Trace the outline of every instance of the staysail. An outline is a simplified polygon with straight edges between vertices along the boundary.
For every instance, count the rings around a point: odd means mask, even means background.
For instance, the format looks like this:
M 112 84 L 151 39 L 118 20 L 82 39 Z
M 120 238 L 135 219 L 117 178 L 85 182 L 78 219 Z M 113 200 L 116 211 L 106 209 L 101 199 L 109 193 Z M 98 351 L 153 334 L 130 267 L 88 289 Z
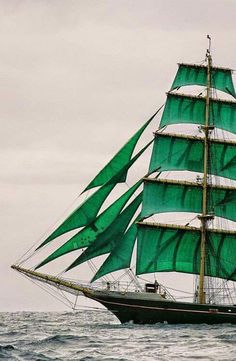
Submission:
M 134 135 L 119 151 L 108 163 L 96 176 L 83 191 L 84 192 L 90 189 L 104 184 L 109 180 L 127 164 L 130 160 L 132 156 L 135 147 L 139 139 L 144 131 L 158 113 L 162 109 L 162 105 L 145 124 L 137 131 Z M 120 182 L 124 182 L 126 179 L 127 173 L 121 178 Z
M 123 236 L 126 231 L 129 224 L 134 215 L 142 201 L 142 190 L 139 195 L 120 213 L 114 221 L 105 231 L 100 234 L 92 244 L 88 246 L 84 252 L 66 269 L 69 270 L 95 257 L 111 252 L 111 251 L 117 243 Z
M 113 203 L 106 209 L 92 222 L 71 238 L 64 244 L 55 251 L 36 267 L 35 269 L 37 269 L 57 258 L 68 253 L 90 245 L 90 244 L 94 242 L 98 235 L 105 231 L 117 217 L 122 209 L 142 183 L 142 179 L 136 183 L 122 195 Z
M 64 222 L 58 227 L 52 233 L 37 249 L 41 248 L 54 239 L 60 236 L 65 233 L 70 231 L 87 225 L 94 221 L 100 209 L 107 197 L 123 177 L 124 174 L 127 174 L 127 170 L 131 167 L 153 142 L 153 140 L 146 145 L 121 169 L 110 179 L 101 187 L 94 193 L 71 214 Z
M 137 219 L 121 237 L 117 239 L 114 246 L 111 251 L 109 255 L 96 273 L 91 282 L 93 282 L 107 274 L 130 267 L 131 263 L 131 260 L 136 239 L 137 235 L 137 228 L 136 221 L 140 218 L 140 214 Z

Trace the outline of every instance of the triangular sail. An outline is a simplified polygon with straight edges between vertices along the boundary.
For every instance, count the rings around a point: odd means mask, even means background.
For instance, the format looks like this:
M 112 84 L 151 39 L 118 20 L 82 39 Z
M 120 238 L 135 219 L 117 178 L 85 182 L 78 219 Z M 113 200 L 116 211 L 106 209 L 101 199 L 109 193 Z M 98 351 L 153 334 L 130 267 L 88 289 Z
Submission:
M 137 234 L 137 226 L 135 221 L 123 236 L 116 240 L 115 246 L 111 251 L 109 255 L 106 259 L 93 278 L 91 282 L 93 282 L 107 274 L 130 267 L 132 255 L 134 247 Z M 140 217 L 138 215 L 137 219 Z
M 122 238 L 130 222 L 142 201 L 142 191 L 118 216 L 115 220 L 104 232 L 100 234 L 92 244 L 86 248 L 86 249 L 67 269 L 67 271 L 93 258 L 110 252 L 119 239 Z
M 105 184 L 104 186 L 100 188 L 93 194 L 81 205 L 55 230 L 38 248 L 38 249 L 44 246 L 51 241 L 65 233 L 83 226 L 95 219 L 97 214 L 107 197 L 111 192 L 116 185 L 115 183 L 109 185 Z
M 54 239 L 65 233 L 70 231 L 87 225 L 94 221 L 102 205 L 108 196 L 123 176 L 127 171 L 138 159 L 146 150 L 151 144 L 153 141 L 152 139 L 148 144 L 143 147 L 131 160 L 110 179 L 100 188 L 94 193 L 72 213 L 68 218 L 58 227 L 56 229 L 37 249 L 42 247 Z
M 126 165 L 130 160 L 132 156 L 135 147 L 139 139 L 144 131 L 154 118 L 161 109 L 163 107 L 160 107 L 148 121 L 137 131 L 134 135 L 119 151 L 111 160 L 97 175 L 88 185 L 83 192 L 106 183 L 110 179 Z M 120 182 L 125 182 L 127 174 L 126 172 L 121 179 Z
M 36 267 L 35 269 L 37 269 L 57 258 L 68 253 L 90 245 L 96 238 L 100 234 L 106 230 L 116 218 L 119 214 L 122 209 L 131 197 L 140 186 L 144 180 L 141 179 L 136 183 L 110 206 L 105 210 L 90 224 L 84 228 L 55 251 Z

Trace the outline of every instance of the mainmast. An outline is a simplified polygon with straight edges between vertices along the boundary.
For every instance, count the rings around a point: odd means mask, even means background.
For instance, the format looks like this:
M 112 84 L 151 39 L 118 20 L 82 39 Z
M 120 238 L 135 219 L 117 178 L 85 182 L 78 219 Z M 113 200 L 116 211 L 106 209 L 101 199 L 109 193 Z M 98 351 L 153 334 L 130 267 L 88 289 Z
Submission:
M 208 34 L 207 37 L 209 40 L 209 46 L 207 50 L 206 56 L 207 62 L 207 81 L 206 102 L 205 121 L 205 125 L 201 127 L 205 134 L 204 141 L 204 170 L 202 186 L 203 190 L 202 197 L 202 214 L 198 217 L 201 221 L 201 254 L 200 265 L 199 288 L 199 294 L 198 303 L 205 303 L 205 288 L 204 284 L 205 276 L 206 251 L 206 236 L 207 224 L 210 219 L 212 219 L 212 216 L 207 214 L 208 210 L 207 208 L 208 178 L 209 149 L 209 131 L 213 129 L 213 127 L 209 125 L 210 111 L 211 82 L 211 73 L 212 61 L 210 49 L 211 43 L 211 39 Z

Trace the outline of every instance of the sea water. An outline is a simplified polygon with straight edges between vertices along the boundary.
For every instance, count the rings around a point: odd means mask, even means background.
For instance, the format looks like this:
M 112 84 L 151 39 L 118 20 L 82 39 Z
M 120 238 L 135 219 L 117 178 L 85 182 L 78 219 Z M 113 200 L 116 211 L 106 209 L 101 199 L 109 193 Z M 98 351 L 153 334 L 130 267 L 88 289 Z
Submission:
M 236 360 L 236 326 L 227 324 L 223 325 L 172 325 L 164 324 L 146 325 L 122 324 L 108 311 L 79 310 L 81 311 L 58 313 L 37 313 L 31 312 L 9 313 L 0 313 L 0 360 L 23 360 L 36 361 L 61 360 L 65 361 L 73 360 L 96 361 L 104 360 L 135 361 L 156 360 L 161 361 L 172 360 L 220 360 L 231 361 Z

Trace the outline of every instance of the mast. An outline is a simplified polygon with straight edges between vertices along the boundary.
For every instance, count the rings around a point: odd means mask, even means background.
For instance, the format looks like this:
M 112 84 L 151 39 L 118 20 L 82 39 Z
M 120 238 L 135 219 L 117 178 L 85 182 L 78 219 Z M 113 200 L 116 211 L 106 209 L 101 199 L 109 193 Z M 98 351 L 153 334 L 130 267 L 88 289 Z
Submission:
M 205 134 L 204 141 L 204 170 L 202 186 L 203 190 L 202 197 L 202 214 L 198 217 L 201 221 L 201 255 L 200 264 L 199 287 L 199 294 L 198 303 L 205 303 L 205 289 L 204 282 L 205 278 L 206 244 L 206 233 L 208 220 L 212 219 L 212 216 L 207 214 L 208 209 L 207 208 L 208 183 L 208 174 L 209 152 L 209 131 L 213 129 L 213 127 L 209 125 L 210 106 L 211 84 L 211 74 L 212 60 L 210 51 L 211 39 L 208 34 L 207 37 L 209 40 L 209 46 L 207 50 L 206 56 L 207 60 L 207 84 L 206 101 L 205 120 L 205 124 L 202 128 Z

